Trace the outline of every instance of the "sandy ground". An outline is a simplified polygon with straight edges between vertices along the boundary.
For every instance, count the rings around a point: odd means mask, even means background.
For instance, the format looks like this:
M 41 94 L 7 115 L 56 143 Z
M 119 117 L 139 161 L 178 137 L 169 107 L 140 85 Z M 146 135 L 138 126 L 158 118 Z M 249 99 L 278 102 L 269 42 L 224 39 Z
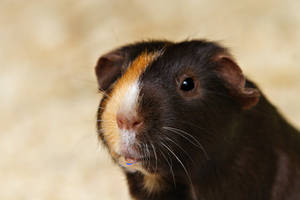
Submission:
M 113 165 L 105 151 L 97 142 L 95 129 L 96 109 L 100 96 L 97 92 L 97 88 L 93 70 L 94 65 L 99 55 L 119 45 L 143 39 L 157 38 L 179 41 L 188 38 L 207 38 L 220 41 L 229 46 L 246 74 L 257 82 L 271 100 L 293 124 L 300 128 L 300 25 L 300 0 L 265 1 L 239 0 L 220 1 L 210 0 L 189 0 L 185 1 L 167 0 L 163 1 L 155 0 L 149 1 L 133 0 L 129 1 L 89 0 L 80 1 L 62 0 L 43 1 L 39 0 L 0 0 L 0 173 L 0 200 L 75 200 L 79 199 L 98 200 L 123 200 L 129 199 L 124 178 L 117 167 Z

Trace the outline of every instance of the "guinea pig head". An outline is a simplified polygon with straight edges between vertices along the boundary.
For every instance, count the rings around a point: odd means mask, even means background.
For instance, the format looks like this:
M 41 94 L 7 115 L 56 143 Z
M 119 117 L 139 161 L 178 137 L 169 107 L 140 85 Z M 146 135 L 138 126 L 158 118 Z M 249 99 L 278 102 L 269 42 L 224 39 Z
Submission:
M 177 176 L 181 174 L 188 175 L 188 167 L 199 166 L 211 159 L 215 159 L 217 152 L 229 143 L 224 142 L 224 138 L 233 136 L 223 130 L 230 129 L 229 125 L 239 113 L 256 105 L 259 99 L 259 91 L 253 87 L 248 86 L 240 68 L 224 48 L 214 43 L 202 41 L 191 41 L 178 43 L 162 42 L 144 42 L 126 46 L 111 52 L 101 57 L 97 63 L 96 70 L 99 86 L 103 93 L 103 97 L 99 106 L 97 127 L 100 139 L 108 149 L 113 159 L 128 171 L 139 171 L 143 173 L 170 173 Z

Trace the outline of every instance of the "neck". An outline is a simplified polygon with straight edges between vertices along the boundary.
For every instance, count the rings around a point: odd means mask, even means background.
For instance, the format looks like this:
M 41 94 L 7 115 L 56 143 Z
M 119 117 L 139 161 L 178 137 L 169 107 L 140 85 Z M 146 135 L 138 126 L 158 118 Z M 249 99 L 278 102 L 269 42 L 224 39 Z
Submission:
M 258 105 L 252 109 L 247 111 L 243 111 L 242 115 L 235 119 L 234 127 L 230 127 L 231 137 L 228 147 L 223 146 L 223 151 L 222 156 L 216 154 L 216 158 L 208 164 L 207 168 L 195 182 L 199 189 L 196 193 L 206 199 L 226 199 L 226 197 L 233 199 L 269 199 L 277 193 L 276 185 L 284 184 L 287 180 L 280 179 L 281 176 L 290 175 L 297 171 L 297 166 L 300 166 L 299 156 L 300 154 L 300 133 L 286 122 L 286 121 L 270 103 L 263 97 Z M 288 171 L 291 165 L 295 166 L 292 170 Z M 285 190 L 282 186 L 280 190 Z

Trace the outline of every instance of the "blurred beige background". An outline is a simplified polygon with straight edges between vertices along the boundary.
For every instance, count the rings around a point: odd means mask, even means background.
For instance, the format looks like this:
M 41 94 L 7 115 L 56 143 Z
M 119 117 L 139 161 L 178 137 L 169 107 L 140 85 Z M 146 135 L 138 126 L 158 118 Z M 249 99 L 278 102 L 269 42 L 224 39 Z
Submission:
M 178 41 L 189 38 L 207 38 L 220 41 L 231 48 L 239 63 L 247 75 L 257 82 L 270 99 L 296 126 L 300 127 L 300 4 L 299 0 L 266 1 L 238 0 L 219 1 L 213 0 L 189 0 L 185 1 L 167 0 L 162 1 L 156 0 L 147 1 L 137 0 L 110 1 L 106 0 L 84 0 L 80 1 L 62 0 L 45 1 L 41 0 L 0 0 L 0 173 L 0 200 L 75 200 L 79 199 L 98 200 L 129 199 L 124 178 L 117 167 L 113 165 L 105 151 L 97 142 L 95 126 L 97 104 L 100 99 L 93 71 L 93 67 L 99 55 L 122 44 L 143 39 L 168 39 Z

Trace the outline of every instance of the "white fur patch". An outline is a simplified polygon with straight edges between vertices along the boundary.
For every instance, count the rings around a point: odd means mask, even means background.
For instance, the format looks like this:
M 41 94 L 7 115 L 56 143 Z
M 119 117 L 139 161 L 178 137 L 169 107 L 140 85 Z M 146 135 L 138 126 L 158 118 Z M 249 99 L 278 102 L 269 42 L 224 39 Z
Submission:
M 120 130 L 122 131 L 122 135 L 121 138 L 123 138 L 123 141 L 122 141 L 126 146 L 133 145 L 135 140 L 136 134 L 134 131 L 125 129 Z
M 137 111 L 139 95 L 140 91 L 139 84 L 138 80 L 135 80 L 128 88 L 123 98 L 120 103 L 120 108 L 119 106 L 118 114 L 120 114 L 129 118 L 133 117 L 133 116 L 137 115 Z M 130 147 L 135 143 L 136 137 L 136 132 L 132 130 L 123 129 L 119 129 L 120 134 L 119 149 L 117 149 L 117 151 L 120 155 L 121 151 L 121 148 L 125 146 L 126 147 L 128 152 L 132 154 L 135 154 L 134 150 Z
M 118 112 L 126 116 L 135 115 L 136 115 L 138 104 L 138 100 L 140 91 L 139 84 L 138 80 L 136 80 L 128 89 L 120 105 L 119 111 Z

